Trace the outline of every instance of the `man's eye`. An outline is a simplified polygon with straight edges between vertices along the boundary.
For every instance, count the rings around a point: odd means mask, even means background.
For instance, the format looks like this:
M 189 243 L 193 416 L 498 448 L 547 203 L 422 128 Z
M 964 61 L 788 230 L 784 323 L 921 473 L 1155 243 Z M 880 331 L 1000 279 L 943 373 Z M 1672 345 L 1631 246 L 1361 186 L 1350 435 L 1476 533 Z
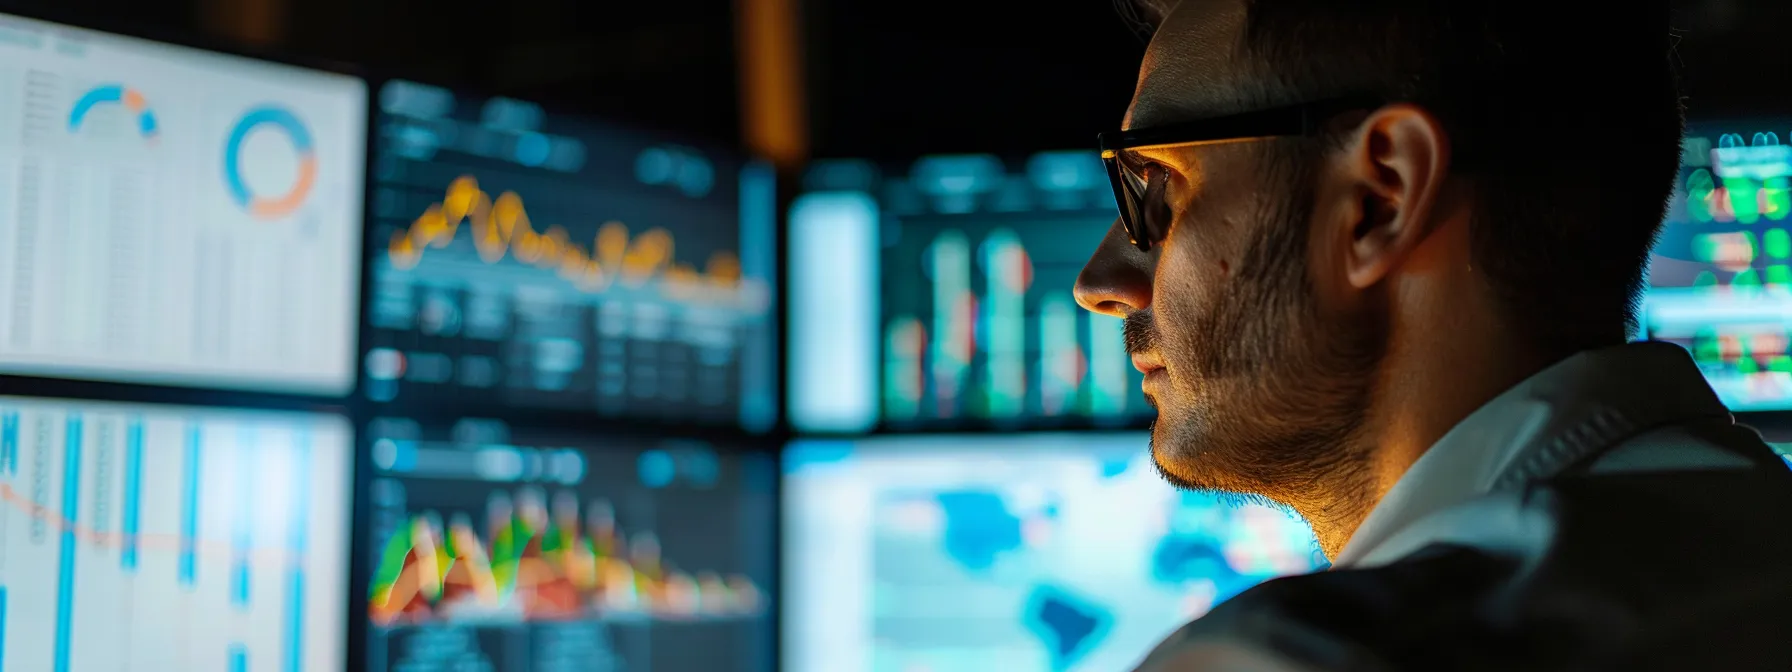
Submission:
M 1170 172 L 1168 168 L 1162 164 L 1154 161 L 1148 161 L 1143 164 L 1142 168 L 1141 177 L 1146 184 L 1160 187 L 1168 184 L 1170 176 Z
M 1146 187 L 1154 182 L 1167 178 L 1168 172 L 1166 168 L 1158 162 L 1145 159 L 1135 159 L 1132 166 L 1132 171 L 1141 188 Z

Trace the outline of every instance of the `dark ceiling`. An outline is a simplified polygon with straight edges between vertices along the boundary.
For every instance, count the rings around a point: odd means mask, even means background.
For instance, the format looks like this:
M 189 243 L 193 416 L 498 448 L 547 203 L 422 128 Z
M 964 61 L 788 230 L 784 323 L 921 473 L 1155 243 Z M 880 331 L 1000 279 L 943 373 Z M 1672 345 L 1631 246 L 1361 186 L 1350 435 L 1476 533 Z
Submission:
M 1119 24 L 1108 0 L 808 0 L 805 6 L 813 147 L 816 155 L 894 157 L 928 151 L 1008 151 L 1087 146 L 1095 133 L 1116 123 L 1127 101 L 1142 48 Z M 636 123 L 675 128 L 726 142 L 739 141 L 733 1 L 635 2 L 569 0 L 286 0 L 289 10 L 282 50 L 307 56 L 352 62 L 380 71 L 564 105 Z M 1792 80 L 1792 57 L 1779 34 L 1792 22 L 1792 3 L 1781 0 L 1683 0 L 1677 17 L 1690 111 L 1696 117 L 1764 114 L 1792 108 L 1784 83 Z M 202 33 L 205 8 L 224 0 L 0 0 L 0 7 L 80 17 L 102 17 L 105 24 L 176 34 Z

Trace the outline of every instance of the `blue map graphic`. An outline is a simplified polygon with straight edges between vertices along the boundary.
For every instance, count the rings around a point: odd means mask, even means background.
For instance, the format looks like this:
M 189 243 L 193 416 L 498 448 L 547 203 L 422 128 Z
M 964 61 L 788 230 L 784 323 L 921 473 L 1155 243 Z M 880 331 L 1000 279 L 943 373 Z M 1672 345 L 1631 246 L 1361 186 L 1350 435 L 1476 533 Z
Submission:
M 1021 519 L 1009 509 L 1003 497 L 999 493 L 983 491 L 940 492 L 936 497 L 945 517 L 943 537 L 944 550 L 949 557 L 972 572 L 988 571 L 1002 554 L 1020 548 L 1022 542 Z
M 1042 585 L 1035 588 L 1028 601 L 1027 612 L 1022 616 L 1028 626 L 1045 644 L 1050 655 L 1053 671 L 1069 670 L 1086 654 L 1098 646 L 1102 638 L 1106 636 L 1114 621 L 1111 611 L 1058 587 Z

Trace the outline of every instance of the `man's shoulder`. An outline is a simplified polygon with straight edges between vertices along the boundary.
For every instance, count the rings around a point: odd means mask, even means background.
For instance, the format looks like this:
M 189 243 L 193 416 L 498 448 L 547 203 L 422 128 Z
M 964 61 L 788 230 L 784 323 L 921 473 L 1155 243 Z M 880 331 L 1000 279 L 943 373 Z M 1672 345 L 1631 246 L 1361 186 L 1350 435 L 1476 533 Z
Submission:
M 1750 468 L 1594 472 L 1550 479 L 1463 508 L 1488 507 L 1519 515 L 1509 523 L 1515 530 L 1545 522 L 1549 532 L 1520 544 L 1476 544 L 1472 536 L 1438 540 L 1387 564 L 1278 579 L 1243 593 L 1179 632 L 1165 647 L 1211 639 L 1251 643 L 1305 665 L 1332 670 L 1429 669 L 1707 669 L 1792 669 L 1792 646 L 1782 635 L 1792 629 L 1792 579 L 1783 572 L 1792 544 L 1778 516 L 1792 507 L 1792 473 Z

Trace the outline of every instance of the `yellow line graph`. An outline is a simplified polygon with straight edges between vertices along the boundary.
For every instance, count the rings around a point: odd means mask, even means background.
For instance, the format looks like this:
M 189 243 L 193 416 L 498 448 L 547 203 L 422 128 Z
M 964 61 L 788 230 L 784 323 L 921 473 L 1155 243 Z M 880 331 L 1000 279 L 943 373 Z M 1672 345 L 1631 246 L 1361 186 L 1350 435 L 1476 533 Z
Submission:
M 586 291 L 601 291 L 617 284 L 636 289 L 657 282 L 661 291 L 672 299 L 689 300 L 731 295 L 741 285 L 741 266 L 737 256 L 724 250 L 711 255 L 701 273 L 688 263 L 674 261 L 674 237 L 663 228 L 653 228 L 633 237 L 624 223 L 611 220 L 600 227 L 590 248 L 573 241 L 566 229 L 555 224 L 537 232 L 527 212 L 523 198 L 511 190 L 493 197 L 481 189 L 475 177 L 462 175 L 450 183 L 440 201 L 429 206 L 406 230 L 395 233 L 388 246 L 388 259 L 396 268 L 409 269 L 418 266 L 429 248 L 447 248 L 464 222 L 468 226 L 475 249 L 483 261 L 493 265 L 507 258 L 556 274 Z

